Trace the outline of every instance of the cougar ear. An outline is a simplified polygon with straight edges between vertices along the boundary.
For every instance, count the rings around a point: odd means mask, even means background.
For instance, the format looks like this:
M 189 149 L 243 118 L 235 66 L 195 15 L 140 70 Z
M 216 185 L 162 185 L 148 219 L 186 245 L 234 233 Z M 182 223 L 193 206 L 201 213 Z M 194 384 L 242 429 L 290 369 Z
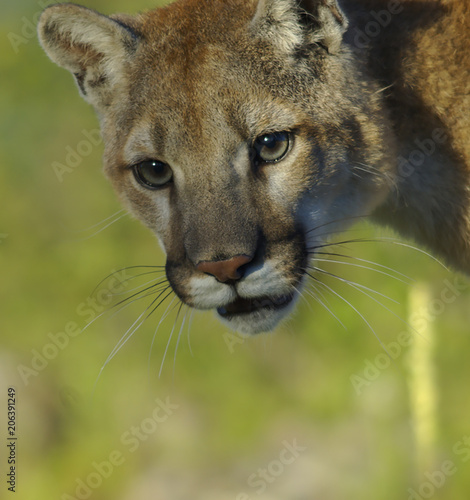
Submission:
M 52 61 L 71 72 L 75 77 L 81 93 L 85 99 L 99 109 L 110 104 L 112 97 L 112 91 L 123 78 L 126 65 L 131 59 L 137 48 L 139 41 L 137 34 L 123 22 L 100 14 L 93 10 L 73 4 L 66 3 L 53 5 L 45 9 L 40 17 L 38 25 L 38 34 L 40 42 L 45 51 Z
M 337 0 L 258 0 L 256 12 L 251 24 L 253 32 L 265 37 L 284 51 L 290 52 L 312 43 L 322 44 L 331 54 L 337 53 L 342 44 L 343 36 L 347 28 L 347 20 L 340 7 Z

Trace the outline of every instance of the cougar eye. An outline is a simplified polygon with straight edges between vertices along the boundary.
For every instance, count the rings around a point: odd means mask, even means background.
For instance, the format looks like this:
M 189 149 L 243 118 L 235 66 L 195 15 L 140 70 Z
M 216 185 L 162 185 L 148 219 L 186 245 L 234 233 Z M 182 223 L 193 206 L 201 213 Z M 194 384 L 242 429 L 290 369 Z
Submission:
M 255 139 L 253 146 L 255 157 L 255 161 L 258 162 L 272 163 L 282 160 L 288 151 L 290 144 L 290 134 L 287 132 L 276 132 L 262 135 Z
M 163 187 L 171 181 L 173 177 L 173 173 L 170 167 L 165 163 L 155 160 L 147 160 L 135 165 L 133 168 L 134 175 L 138 182 L 148 189 L 155 189 Z

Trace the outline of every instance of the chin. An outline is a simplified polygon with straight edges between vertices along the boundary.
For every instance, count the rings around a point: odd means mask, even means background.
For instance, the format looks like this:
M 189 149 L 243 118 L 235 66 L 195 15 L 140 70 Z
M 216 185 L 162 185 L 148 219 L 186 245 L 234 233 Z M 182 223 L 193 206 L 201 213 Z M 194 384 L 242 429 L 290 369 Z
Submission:
M 293 311 L 299 296 L 299 292 L 295 292 L 289 295 L 285 295 L 278 297 L 270 297 L 266 296 L 253 299 L 242 299 L 240 298 L 224 307 L 217 308 L 216 312 L 218 317 L 224 325 L 244 335 L 255 335 L 261 333 L 267 333 L 273 331 L 279 324 L 284 319 Z

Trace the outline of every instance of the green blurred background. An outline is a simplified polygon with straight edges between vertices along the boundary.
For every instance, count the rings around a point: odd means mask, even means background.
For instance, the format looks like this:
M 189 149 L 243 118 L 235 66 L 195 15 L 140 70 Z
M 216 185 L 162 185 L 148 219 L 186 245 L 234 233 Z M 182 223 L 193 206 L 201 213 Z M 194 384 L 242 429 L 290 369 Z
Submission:
M 103 229 L 121 209 L 101 171 L 102 146 L 85 138 L 98 127 L 93 111 L 79 96 L 70 74 L 50 63 L 38 45 L 33 29 L 42 3 L 30 0 L 3 2 L 0 24 L 0 200 L 0 298 L 0 401 L 1 471 L 0 498 L 10 498 L 6 482 L 6 397 L 9 386 L 17 390 L 18 461 L 16 498 L 36 500 L 83 498 L 123 500 L 346 500 L 384 500 L 410 498 L 412 487 L 423 498 L 463 500 L 470 490 L 469 447 L 463 440 L 470 432 L 470 337 L 469 284 L 418 251 L 386 241 L 350 244 L 339 251 L 391 267 L 413 279 L 405 283 L 385 274 L 342 264 L 328 264 L 328 270 L 377 291 L 395 301 L 362 289 L 368 294 L 332 278 L 326 282 L 347 301 L 323 289 L 322 300 L 338 319 L 307 293 L 294 316 L 274 334 L 245 340 L 227 331 L 210 313 L 195 313 L 188 333 L 189 314 L 177 346 L 182 316 L 169 315 L 160 325 L 151 351 L 152 340 L 167 303 L 139 329 L 103 370 L 104 363 L 122 336 L 146 307 L 145 301 L 102 316 L 89 311 L 92 292 L 105 276 L 126 266 L 159 265 L 165 263 L 154 236 L 128 215 Z M 90 0 L 82 3 L 108 14 L 119 11 L 135 12 L 155 6 L 155 0 Z M 65 164 L 68 154 L 79 147 L 82 152 L 76 166 L 59 178 L 52 165 Z M 391 236 L 378 229 L 360 225 L 345 237 L 383 238 Z M 411 317 L 421 334 L 412 333 L 412 347 L 403 345 L 404 319 Z M 99 284 L 97 309 L 108 303 L 109 280 Z M 153 278 L 147 274 L 125 283 L 126 293 Z M 59 333 L 85 327 L 88 319 L 96 319 L 90 327 L 74 337 Z M 389 361 L 367 321 L 396 360 Z M 174 406 L 167 414 L 158 408 L 157 398 Z M 289 445 L 298 444 L 299 452 L 287 452 Z M 159 378 L 159 372 L 167 345 L 169 349 Z M 116 295 L 108 308 L 127 295 Z

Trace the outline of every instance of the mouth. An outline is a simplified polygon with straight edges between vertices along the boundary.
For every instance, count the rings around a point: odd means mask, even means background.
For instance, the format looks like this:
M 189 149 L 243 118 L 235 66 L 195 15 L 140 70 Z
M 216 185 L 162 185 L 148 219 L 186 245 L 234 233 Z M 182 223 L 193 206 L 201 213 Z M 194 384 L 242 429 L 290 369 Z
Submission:
M 269 297 L 267 296 L 250 299 L 239 297 L 234 301 L 226 306 L 217 308 L 217 313 L 223 318 L 228 320 L 239 317 L 247 316 L 254 313 L 267 313 L 280 311 L 290 305 L 294 298 L 294 293 L 288 295 L 284 295 L 277 297 Z

